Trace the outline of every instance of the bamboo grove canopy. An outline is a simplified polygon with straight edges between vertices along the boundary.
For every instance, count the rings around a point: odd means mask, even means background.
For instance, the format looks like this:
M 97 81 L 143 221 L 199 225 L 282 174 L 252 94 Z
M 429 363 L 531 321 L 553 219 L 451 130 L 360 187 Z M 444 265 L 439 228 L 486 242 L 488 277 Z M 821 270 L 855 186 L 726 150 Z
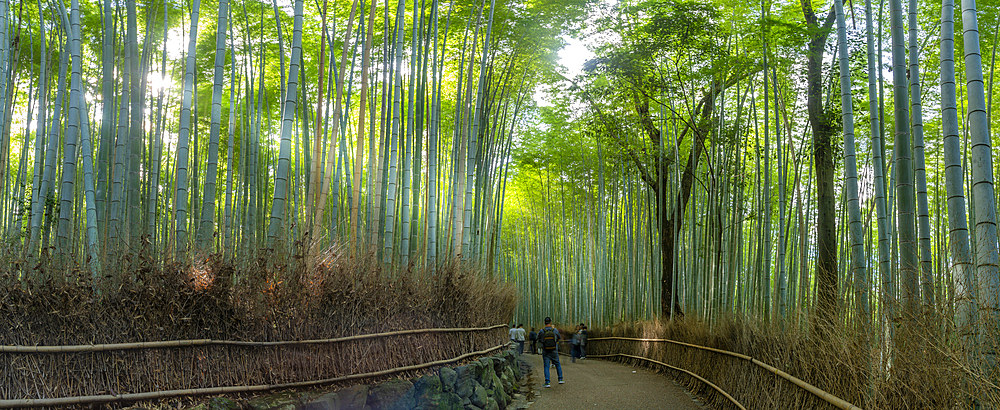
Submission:
M 541 5 L 424 1 L 382 3 L 371 1 L 276 2 L 80 1 L 4 1 L 0 2 L 0 113 L 3 117 L 0 165 L 0 225 L 6 253 L 12 256 L 14 279 L 26 283 L 84 283 L 99 290 L 129 279 L 142 263 L 197 262 L 212 253 L 247 263 L 260 255 L 307 255 L 307 264 L 321 263 L 332 253 L 375 253 L 387 266 L 430 265 L 455 258 L 480 264 L 495 255 L 503 190 L 513 140 L 533 88 L 559 48 L 558 28 L 580 17 L 582 8 L 570 1 Z
M 436 266 L 446 260 L 463 260 L 515 283 L 523 296 L 517 315 L 535 321 L 550 315 L 601 324 L 655 317 L 694 317 L 711 322 L 730 314 L 802 326 L 808 313 L 882 336 L 930 311 L 950 319 L 964 345 L 995 342 L 999 286 L 992 97 L 998 14 L 994 3 L 912 1 L 855 2 L 601 1 L 430 1 L 217 2 L 20 1 L 0 0 L 0 229 L 10 280 L 22 283 L 69 283 L 110 290 L 149 263 L 197 263 L 210 253 L 247 264 L 259 256 L 302 257 L 306 266 L 318 266 L 333 255 L 371 253 L 389 267 Z M 596 54 L 572 77 L 556 61 L 566 36 L 581 38 Z
M 912 2 L 783 2 L 773 3 L 653 1 L 606 3 L 594 10 L 578 34 L 594 53 L 580 74 L 551 85 L 562 94 L 531 113 L 534 124 L 523 131 L 507 185 L 500 270 L 522 290 L 517 320 L 537 324 L 545 316 L 600 326 L 650 318 L 691 316 L 712 326 L 724 318 L 737 316 L 793 327 L 809 326 L 813 313 L 823 321 L 845 324 L 888 344 L 892 333 L 928 316 L 956 345 L 995 344 L 998 301 L 996 206 L 992 94 L 998 15 L 993 3 Z

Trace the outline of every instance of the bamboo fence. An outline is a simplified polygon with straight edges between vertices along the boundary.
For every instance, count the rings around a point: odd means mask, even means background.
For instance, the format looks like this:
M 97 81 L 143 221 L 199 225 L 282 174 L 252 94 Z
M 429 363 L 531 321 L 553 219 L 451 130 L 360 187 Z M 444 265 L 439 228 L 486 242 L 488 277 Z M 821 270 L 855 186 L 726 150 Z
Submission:
M 487 331 L 507 326 L 503 324 L 489 327 L 469 328 L 446 328 L 401 330 L 388 332 L 358 335 L 337 338 L 293 341 L 280 341 L 264 342 L 200 339 L 165 341 L 104 344 L 57 346 L 0 346 L 0 353 L 70 353 L 162 348 L 219 345 L 250 346 L 281 346 L 315 344 L 323 344 L 413 334 Z
M 656 343 L 668 343 L 680 346 L 702 350 L 724 355 L 749 362 L 776 375 L 801 388 L 822 400 L 840 409 L 849 410 L 860 410 L 862 409 L 821 389 L 748 355 L 667 339 L 650 339 L 619 337 L 602 337 L 588 339 L 588 342 L 616 340 L 637 342 Z M 743 408 L 731 395 L 706 379 L 689 371 L 645 357 L 618 353 L 595 355 L 589 354 L 588 357 L 625 357 L 647 361 L 669 367 L 686 373 L 700 380 L 719 392 L 738 407 Z
M 506 324 L 487 327 L 416 329 L 357 335 L 331 339 L 271 342 L 236 341 L 206 339 L 71 346 L 0 346 L 0 367 L 7 369 L 0 377 L 0 408 L 74 405 L 109 402 L 125 402 L 207 394 L 241 393 L 290 388 L 298 388 L 407 373 L 493 352 L 508 344 Z

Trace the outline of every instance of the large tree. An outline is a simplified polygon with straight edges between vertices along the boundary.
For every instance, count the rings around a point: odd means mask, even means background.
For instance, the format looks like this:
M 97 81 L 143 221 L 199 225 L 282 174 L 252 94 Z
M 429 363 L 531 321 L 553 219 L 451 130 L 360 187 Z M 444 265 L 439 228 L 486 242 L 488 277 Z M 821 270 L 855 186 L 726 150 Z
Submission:
M 832 320 L 838 315 L 837 243 L 836 208 L 837 198 L 835 192 L 834 177 L 836 173 L 836 167 L 834 159 L 833 138 L 838 131 L 833 116 L 826 112 L 823 102 L 823 76 L 822 70 L 826 44 L 835 18 L 835 11 L 832 6 L 823 21 L 817 16 L 810 0 L 801 0 L 801 6 L 809 35 L 807 54 L 807 109 L 810 127 L 813 137 L 813 153 L 818 195 L 816 201 L 817 212 L 816 235 L 817 257 L 815 271 L 817 286 L 817 302 L 818 312 L 823 319 Z
M 591 72 L 611 77 L 615 84 L 602 92 L 631 109 L 629 115 L 644 141 L 638 144 L 628 138 L 627 124 L 618 120 L 623 113 L 609 112 L 591 98 L 591 106 L 595 107 L 607 134 L 637 171 L 642 181 L 655 193 L 657 234 L 660 256 L 660 312 L 663 317 L 683 317 L 680 301 L 674 297 L 674 271 L 677 237 L 690 201 L 700 163 L 717 125 L 716 101 L 722 92 L 757 71 L 757 66 L 731 54 L 729 49 L 717 46 L 728 42 L 726 29 L 716 24 L 720 13 L 712 5 L 690 2 L 668 0 L 645 3 L 622 12 L 645 16 L 643 23 L 634 28 L 624 24 L 610 25 L 612 30 L 625 32 L 620 43 L 614 43 L 601 50 L 604 56 L 590 63 Z M 674 127 L 668 132 L 664 132 L 665 127 Z

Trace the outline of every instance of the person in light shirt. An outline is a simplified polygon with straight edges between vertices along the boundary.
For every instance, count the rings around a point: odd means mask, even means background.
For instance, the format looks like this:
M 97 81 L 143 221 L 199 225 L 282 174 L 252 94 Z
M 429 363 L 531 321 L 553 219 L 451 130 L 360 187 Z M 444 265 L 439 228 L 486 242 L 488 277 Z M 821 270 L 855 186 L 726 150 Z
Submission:
M 519 355 L 523 354 L 524 345 L 525 339 L 525 331 L 523 328 L 523 324 L 518 324 L 518 326 L 510 329 L 510 337 L 511 341 L 517 345 L 517 354 Z

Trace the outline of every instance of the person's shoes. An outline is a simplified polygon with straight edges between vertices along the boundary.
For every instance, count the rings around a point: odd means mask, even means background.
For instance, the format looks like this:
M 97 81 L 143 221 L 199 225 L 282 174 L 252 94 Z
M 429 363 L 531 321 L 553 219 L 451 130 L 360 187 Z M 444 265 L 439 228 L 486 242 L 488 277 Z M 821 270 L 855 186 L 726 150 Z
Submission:
M 548 382 L 542 387 L 546 388 L 550 388 L 551 387 L 549 383 Z
M 563 380 L 559 380 L 558 384 L 559 383 L 560 384 L 564 384 L 565 382 Z

